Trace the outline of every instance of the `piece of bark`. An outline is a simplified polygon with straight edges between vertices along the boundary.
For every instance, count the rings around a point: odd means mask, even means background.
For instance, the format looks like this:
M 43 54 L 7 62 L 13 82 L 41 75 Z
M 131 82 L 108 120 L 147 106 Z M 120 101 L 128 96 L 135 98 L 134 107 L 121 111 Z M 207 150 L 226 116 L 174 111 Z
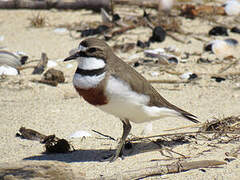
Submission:
M 81 9 L 88 9 L 98 11 L 100 11 L 102 7 L 103 8 L 108 11 L 110 10 L 111 5 L 110 0 L 81 0 L 73 1 L 75 0 L 64 2 L 65 1 L 53 0 L 10 0 L 6 1 L 0 1 L 0 8 L 3 9 L 49 9 L 53 8 L 58 9 L 70 9 L 74 10 Z
M 195 5 L 189 4 L 185 4 L 180 7 L 181 13 L 181 15 L 186 17 L 193 18 L 197 16 L 212 15 L 225 15 L 225 12 L 224 7 L 219 6 L 203 5 Z
M 26 129 L 25 127 L 21 127 L 19 130 L 20 133 L 15 134 L 18 136 L 19 136 L 24 139 L 32 140 L 36 140 L 41 142 L 42 141 L 45 139 L 46 135 L 44 135 L 34 130 L 30 129 Z
M 59 83 L 64 83 L 65 79 L 64 74 L 62 71 L 51 68 L 52 69 L 46 70 L 48 71 L 44 73 L 44 80 L 51 81 L 57 81 Z
M 81 180 L 86 178 L 84 178 L 85 174 L 78 171 L 78 176 L 76 177 L 73 172 L 73 171 L 69 165 L 69 164 L 61 162 L 53 161 L 42 161 L 44 162 L 38 161 L 37 162 L 31 161 L 19 161 L 21 162 L 7 163 L 1 163 L 0 166 L 0 179 L 7 180 L 27 180 L 25 179 L 32 180 L 36 179 L 53 180 L 53 179 L 60 180 L 73 180 L 77 179 Z
M 44 71 L 46 67 L 48 62 L 48 58 L 46 53 L 42 53 L 41 56 L 40 62 L 38 64 L 34 69 L 35 70 L 31 73 L 34 74 L 42 74 Z

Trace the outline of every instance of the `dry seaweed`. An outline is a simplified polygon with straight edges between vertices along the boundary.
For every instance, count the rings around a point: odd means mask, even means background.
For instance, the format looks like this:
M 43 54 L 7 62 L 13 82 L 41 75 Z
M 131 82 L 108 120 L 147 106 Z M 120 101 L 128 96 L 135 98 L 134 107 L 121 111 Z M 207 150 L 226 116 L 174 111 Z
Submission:
M 65 139 L 61 139 L 55 136 L 56 135 L 51 135 L 47 136 L 36 131 L 32 129 L 26 129 L 25 127 L 21 127 L 17 133 L 16 134 L 17 137 L 20 137 L 24 139 L 32 140 L 36 140 L 40 142 L 41 143 L 45 144 L 46 152 L 47 153 L 67 153 L 72 151 L 73 150 L 74 152 L 74 147 L 66 140 Z

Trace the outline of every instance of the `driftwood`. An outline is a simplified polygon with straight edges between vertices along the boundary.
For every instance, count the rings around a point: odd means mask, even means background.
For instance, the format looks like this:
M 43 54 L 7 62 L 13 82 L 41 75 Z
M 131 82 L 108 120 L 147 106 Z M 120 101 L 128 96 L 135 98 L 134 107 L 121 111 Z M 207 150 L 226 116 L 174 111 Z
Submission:
M 21 180 L 26 179 L 40 179 L 53 180 L 51 179 L 66 180 L 64 179 L 72 180 L 76 179 L 83 180 L 99 179 L 103 180 L 122 179 L 137 179 L 157 175 L 161 175 L 173 173 L 177 173 L 187 171 L 193 169 L 202 168 L 217 167 L 226 164 L 225 162 L 213 160 L 202 160 L 204 161 L 182 162 L 178 162 L 163 166 L 151 167 L 144 169 L 137 170 L 125 172 L 124 171 L 122 175 L 116 174 L 112 176 L 102 176 L 98 178 L 94 178 L 86 177 L 85 173 L 81 171 L 75 171 L 70 167 L 68 163 L 59 162 L 53 161 L 37 162 L 31 161 L 20 162 L 8 163 L 0 163 L 0 179 L 17 179 Z
M 79 0 L 75 1 L 73 0 L 69 2 L 70 1 L 67 2 L 55 0 L 30 0 L 10 0 L 6 1 L 0 1 L 0 8 L 3 9 L 49 9 L 53 8 L 58 9 L 74 9 L 72 10 L 81 9 L 89 9 L 97 11 L 100 11 L 101 8 L 103 8 L 108 11 L 109 10 L 110 10 L 111 5 L 110 0 Z
M 40 62 L 38 64 L 34 69 L 35 70 L 31 73 L 34 74 L 42 74 L 44 71 L 46 67 L 48 62 L 48 58 L 46 54 L 47 53 L 42 53 L 41 56 Z
M 139 179 L 148 177 L 153 176 L 169 174 L 173 173 L 177 173 L 187 171 L 193 169 L 204 168 L 215 167 L 226 164 L 226 162 L 214 160 L 201 160 L 203 161 L 184 162 L 176 162 L 171 164 L 160 166 L 149 167 L 144 169 L 140 169 L 132 171 L 127 171 L 122 173 L 124 174 L 113 175 L 113 176 L 97 178 L 98 179 L 110 180 L 117 179 Z

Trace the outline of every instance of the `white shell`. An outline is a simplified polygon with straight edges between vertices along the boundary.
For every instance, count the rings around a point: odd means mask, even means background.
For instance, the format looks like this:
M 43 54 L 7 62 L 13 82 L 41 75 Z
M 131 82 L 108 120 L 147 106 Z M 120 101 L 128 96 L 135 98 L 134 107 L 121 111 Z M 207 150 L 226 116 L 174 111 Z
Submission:
M 2 65 L 1 67 L 0 65 L 0 75 L 18 75 L 18 71 L 14 68 L 6 65 Z
M 20 57 L 13 53 L 5 50 L 0 50 L 0 65 L 6 65 L 10 66 L 14 68 L 17 68 L 21 66 Z
M 238 15 L 240 14 L 240 3 L 236 0 L 230 0 L 226 2 L 225 5 L 224 9 L 227 15 L 233 16 Z

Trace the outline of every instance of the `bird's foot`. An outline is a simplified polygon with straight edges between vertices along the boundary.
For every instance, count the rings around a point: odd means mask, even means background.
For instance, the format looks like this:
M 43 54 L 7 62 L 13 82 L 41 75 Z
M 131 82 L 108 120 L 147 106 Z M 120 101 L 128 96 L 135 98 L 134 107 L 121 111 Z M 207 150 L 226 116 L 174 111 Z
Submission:
M 105 161 L 109 162 L 113 162 L 119 158 L 121 158 L 122 161 L 124 157 L 123 158 L 122 154 L 118 155 L 115 153 L 113 154 L 108 154 L 102 157 L 101 161 L 103 162 L 107 162 Z

